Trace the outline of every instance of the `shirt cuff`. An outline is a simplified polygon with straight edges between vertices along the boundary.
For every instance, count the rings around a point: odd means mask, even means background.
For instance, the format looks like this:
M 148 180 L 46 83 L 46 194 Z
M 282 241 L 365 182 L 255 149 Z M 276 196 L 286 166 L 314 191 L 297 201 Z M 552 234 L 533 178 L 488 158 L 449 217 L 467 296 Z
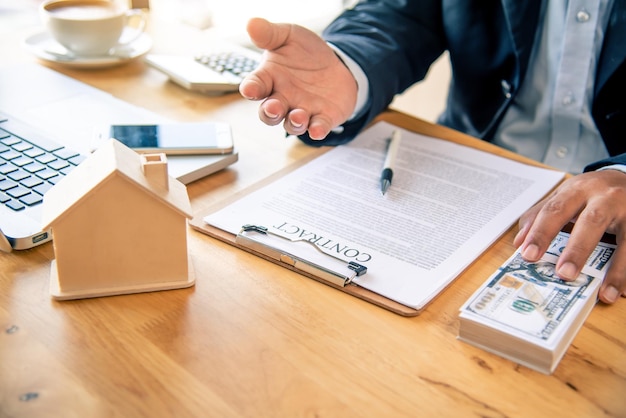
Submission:
M 355 119 L 360 116 L 366 107 L 369 95 L 369 82 L 362 68 L 351 58 L 340 49 L 331 43 L 327 43 L 339 57 L 351 72 L 357 83 L 357 99 L 354 111 L 348 121 Z
M 612 164 L 614 165 L 610 165 L 602 167 L 595 171 L 611 170 L 615 170 L 620 171 L 624 173 L 626 173 L 626 165 L 620 164 Z

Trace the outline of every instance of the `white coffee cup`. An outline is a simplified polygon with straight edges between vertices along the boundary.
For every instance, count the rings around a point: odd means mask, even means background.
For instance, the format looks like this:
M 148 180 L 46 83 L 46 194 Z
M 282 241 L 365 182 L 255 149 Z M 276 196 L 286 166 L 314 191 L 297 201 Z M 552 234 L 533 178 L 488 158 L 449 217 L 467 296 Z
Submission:
M 129 44 L 138 38 L 144 31 L 147 19 L 145 14 L 139 9 L 129 9 L 122 3 L 118 1 L 102 0 L 49 0 L 42 3 L 40 7 L 41 18 L 52 37 L 69 51 L 78 56 L 103 56 L 109 54 L 112 49 Z

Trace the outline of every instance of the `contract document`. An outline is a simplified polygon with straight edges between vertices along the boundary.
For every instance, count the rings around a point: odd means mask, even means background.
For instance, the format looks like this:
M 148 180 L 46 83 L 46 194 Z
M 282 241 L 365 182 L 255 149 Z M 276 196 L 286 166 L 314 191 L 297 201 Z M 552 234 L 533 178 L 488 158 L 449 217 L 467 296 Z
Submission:
M 367 268 L 367 273 L 353 278 L 350 284 L 360 286 L 403 305 L 420 310 L 448 285 L 473 261 L 518 220 L 523 213 L 548 193 L 563 178 L 564 173 L 524 164 L 455 143 L 414 133 L 383 121 L 377 123 L 364 131 L 348 144 L 336 147 L 282 177 L 203 218 L 206 224 L 237 235 L 245 224 L 259 225 L 283 239 L 277 239 L 280 250 L 305 259 L 314 258 L 317 264 L 336 263 L 337 259 L 359 263 Z M 395 129 L 401 129 L 403 139 L 395 161 L 393 183 L 385 194 L 381 194 L 380 179 L 389 139 Z

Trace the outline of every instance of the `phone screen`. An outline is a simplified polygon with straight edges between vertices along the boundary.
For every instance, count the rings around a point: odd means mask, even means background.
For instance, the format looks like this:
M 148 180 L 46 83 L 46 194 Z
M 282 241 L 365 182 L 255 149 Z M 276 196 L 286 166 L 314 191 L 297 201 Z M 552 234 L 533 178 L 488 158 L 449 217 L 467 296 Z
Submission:
M 200 123 L 183 123 L 179 124 L 143 125 L 113 125 L 110 129 L 109 135 L 132 148 L 139 149 L 190 149 L 219 148 L 224 146 L 224 141 L 220 142 L 216 124 Z
M 234 152 L 234 146 L 230 124 L 223 122 L 171 122 L 156 124 L 118 124 L 94 127 L 94 148 L 98 147 L 99 142 L 113 138 L 140 153 L 163 153 L 171 155 L 200 154 L 225 154 Z

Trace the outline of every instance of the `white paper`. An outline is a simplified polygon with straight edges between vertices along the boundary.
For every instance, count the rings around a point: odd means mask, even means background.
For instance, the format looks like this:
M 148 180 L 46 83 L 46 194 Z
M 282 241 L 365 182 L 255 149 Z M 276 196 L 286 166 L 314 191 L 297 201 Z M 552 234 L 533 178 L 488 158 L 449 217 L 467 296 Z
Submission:
M 208 224 L 235 234 L 246 224 L 262 225 L 281 235 L 308 239 L 347 261 L 356 261 L 368 267 L 368 273 L 353 280 L 357 284 L 407 306 L 420 310 L 517 220 L 521 214 L 540 199 L 563 178 L 564 173 L 530 166 L 447 141 L 429 137 L 402 130 L 402 141 L 394 169 L 393 183 L 385 195 L 381 193 L 379 180 L 385 157 L 387 140 L 396 127 L 386 122 L 380 122 L 362 133 L 349 144 L 336 147 L 305 165 L 205 218 Z

